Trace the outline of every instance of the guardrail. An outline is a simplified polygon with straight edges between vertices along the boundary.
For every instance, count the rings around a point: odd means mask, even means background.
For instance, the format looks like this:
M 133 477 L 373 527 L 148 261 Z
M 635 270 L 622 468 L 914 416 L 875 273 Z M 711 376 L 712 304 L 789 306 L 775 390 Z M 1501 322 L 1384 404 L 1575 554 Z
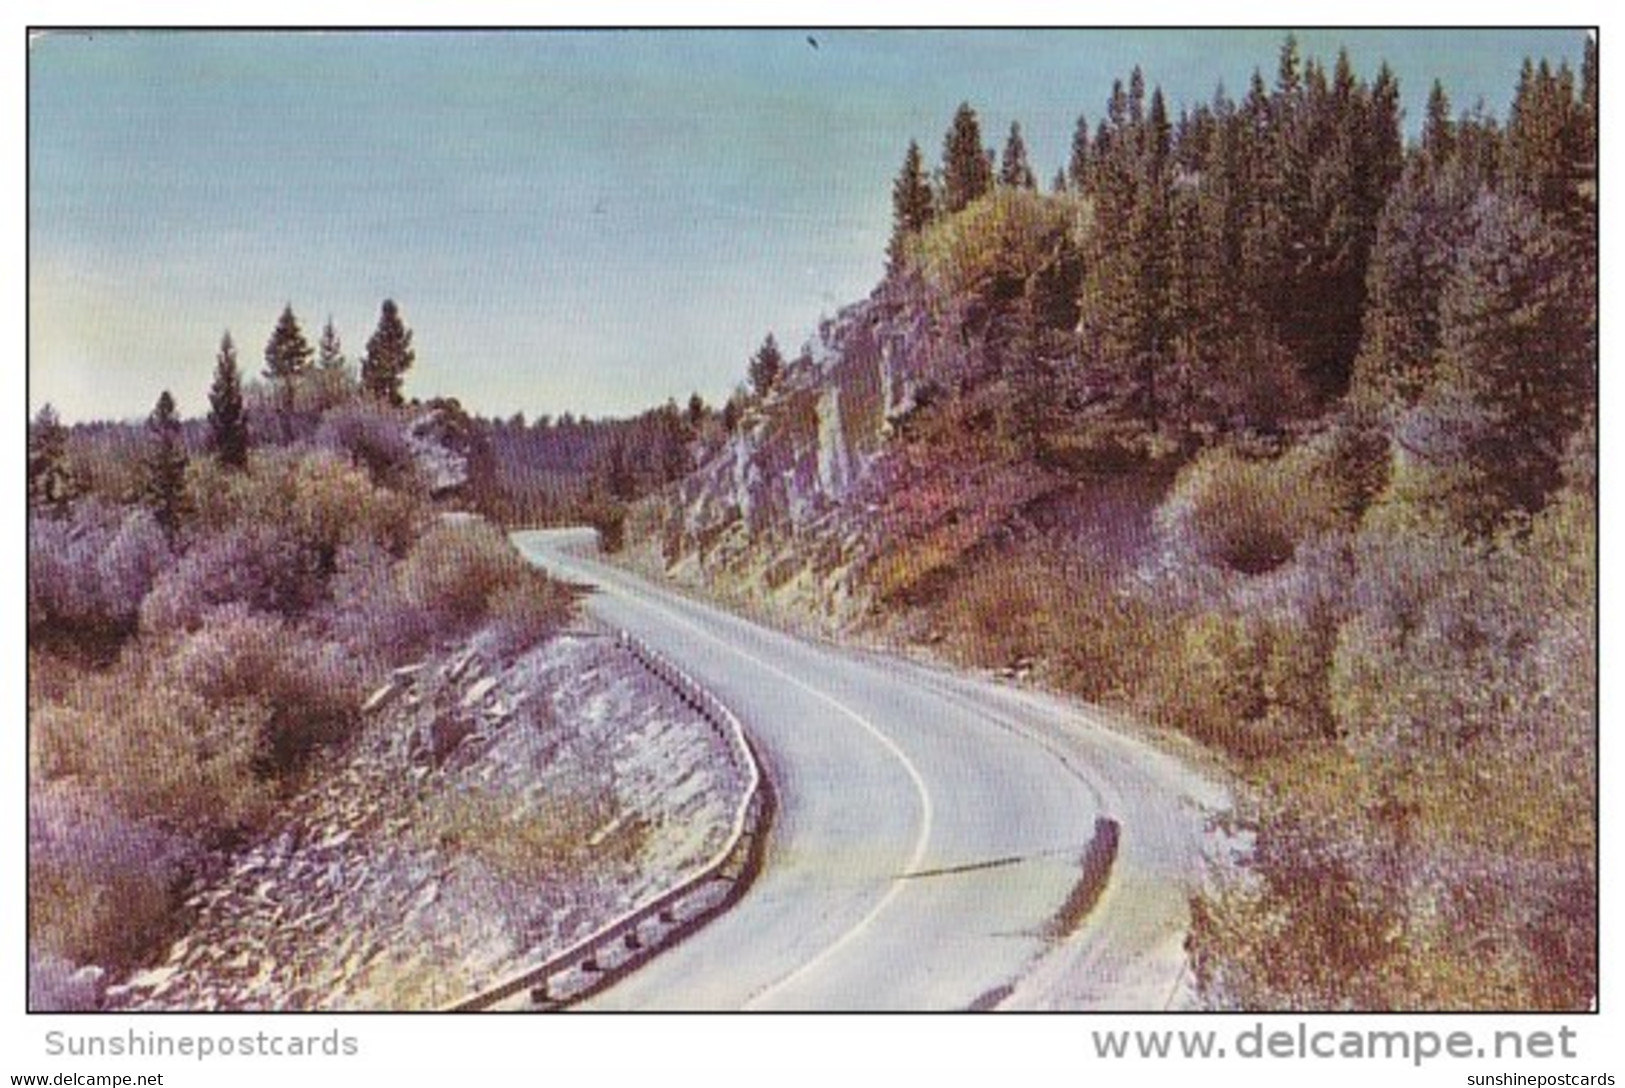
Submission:
M 547 960 L 447 1007 L 444 1011 L 480 1011 L 529 990 L 531 1007 L 544 1010 L 561 1009 L 598 991 L 684 937 L 739 899 L 759 869 L 773 810 L 772 790 L 740 722 L 730 709 L 683 670 L 624 630 L 617 633 L 617 643 L 703 717 L 725 746 L 736 769 L 745 777 L 746 786 L 724 843 L 698 871 L 656 897 L 624 913 Z

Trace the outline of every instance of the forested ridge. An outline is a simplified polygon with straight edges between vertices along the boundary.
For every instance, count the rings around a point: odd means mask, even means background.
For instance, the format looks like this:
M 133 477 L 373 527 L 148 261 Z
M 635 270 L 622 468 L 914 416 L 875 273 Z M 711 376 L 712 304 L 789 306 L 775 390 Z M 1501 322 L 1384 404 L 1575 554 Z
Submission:
M 1507 117 L 1454 108 L 1443 85 L 1433 84 L 1417 140 L 1404 140 L 1398 82 L 1385 65 L 1363 79 L 1348 56 L 1305 60 L 1288 37 L 1270 80 L 1255 71 L 1244 94 L 1174 109 L 1137 68 L 1112 86 L 1098 121 L 1078 118 L 1066 167 L 1041 192 L 1019 122 L 992 148 L 970 103 L 952 117 L 934 170 L 917 140 L 908 146 L 895 182 L 886 279 L 815 348 L 837 361 L 863 343 L 906 389 L 849 494 L 794 499 L 814 515 L 765 516 L 749 487 L 751 538 L 781 549 L 765 572 L 715 548 L 731 482 L 785 462 L 790 433 L 829 452 L 800 419 L 826 407 L 851 363 L 752 366 L 726 439 L 694 446 L 703 474 L 646 502 L 636 524 L 667 562 L 718 580 L 837 581 L 868 607 L 851 623 L 1079 694 L 1184 732 L 1223 754 L 1246 786 L 1232 829 L 1247 850 L 1194 899 L 1190 952 L 1202 1000 L 1218 1008 L 1586 1008 L 1596 992 L 1596 50 L 1588 44 L 1581 72 L 1531 59 L 1522 67 Z M 783 540 L 800 534 L 803 560 L 786 559 Z

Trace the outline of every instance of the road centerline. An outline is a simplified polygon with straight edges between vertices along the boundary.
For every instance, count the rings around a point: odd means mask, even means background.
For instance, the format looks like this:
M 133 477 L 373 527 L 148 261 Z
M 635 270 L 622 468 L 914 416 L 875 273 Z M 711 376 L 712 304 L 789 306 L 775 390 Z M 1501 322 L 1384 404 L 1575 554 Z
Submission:
M 645 598 L 613 578 L 595 578 L 593 582 L 639 608 L 664 616 L 667 620 L 697 634 L 718 647 L 819 700 L 863 729 L 898 761 L 910 779 L 920 803 L 919 830 L 903 873 L 918 871 L 930 844 L 935 808 L 921 772 L 898 743 L 857 710 L 772 663 L 728 641 L 659 601 Z M 887 891 L 860 920 L 808 960 L 784 976 L 754 992 L 740 1007 L 746 1010 L 780 992 L 819 967 L 860 937 L 907 886 L 907 881 L 894 876 Z M 593 574 L 567 562 L 580 573 Z

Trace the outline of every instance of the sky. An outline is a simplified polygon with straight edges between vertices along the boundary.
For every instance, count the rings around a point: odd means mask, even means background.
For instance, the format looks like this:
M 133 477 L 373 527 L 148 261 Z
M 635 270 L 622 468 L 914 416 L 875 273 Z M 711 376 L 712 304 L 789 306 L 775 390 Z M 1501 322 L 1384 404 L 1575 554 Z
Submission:
M 883 271 L 892 181 L 911 138 L 935 161 L 956 105 L 970 101 L 992 146 L 1019 119 L 1040 179 L 1063 164 L 1077 115 L 1098 121 L 1112 82 L 1138 63 L 1175 109 L 1209 99 L 1220 83 L 1239 98 L 1255 66 L 1271 78 L 1284 30 L 811 31 L 54 33 L 32 39 L 28 65 L 29 412 L 51 402 L 66 420 L 142 418 L 167 388 L 187 415 L 202 415 L 221 332 L 232 332 L 245 373 L 257 374 L 277 314 L 291 303 L 312 342 L 331 316 L 353 362 L 362 354 L 384 298 L 394 298 L 413 333 L 418 362 L 405 381 L 408 396 L 452 395 L 482 415 L 624 415 L 696 391 L 716 403 L 744 377 L 747 359 L 769 330 L 793 352 L 826 316 L 870 293 Z M 1367 80 L 1385 59 L 1397 74 L 1412 135 L 1435 76 L 1460 110 L 1478 101 L 1503 118 L 1524 56 L 1580 63 L 1579 31 L 1298 31 L 1301 53 L 1331 62 L 1341 45 Z

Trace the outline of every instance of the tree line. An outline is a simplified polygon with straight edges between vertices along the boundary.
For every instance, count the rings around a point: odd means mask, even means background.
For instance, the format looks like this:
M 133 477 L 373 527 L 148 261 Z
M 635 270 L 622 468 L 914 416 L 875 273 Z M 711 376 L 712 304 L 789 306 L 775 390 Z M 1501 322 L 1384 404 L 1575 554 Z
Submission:
M 329 316 L 313 349 L 290 303 L 285 305 L 264 348 L 261 376 L 271 391 L 277 436 L 284 443 L 291 441 L 298 416 L 307 408 L 314 415 L 345 400 L 356 390 L 378 403 L 400 408 L 404 377 L 416 360 L 411 335 L 394 300 L 386 298 L 360 364 L 359 381 L 352 377 L 338 331 Z M 146 421 L 150 449 L 145 459 L 142 498 L 172 541 L 185 512 L 185 478 L 189 452 L 176 398 L 165 388 Z M 206 447 L 224 469 L 246 472 L 251 441 L 250 409 L 235 341 L 228 329 L 221 336 L 209 392 Z M 49 403 L 36 414 L 29 435 L 28 488 L 30 507 L 47 512 L 62 510 L 77 492 L 66 454 L 67 430 Z
M 1405 146 L 1397 79 L 1385 63 L 1370 81 L 1357 76 L 1345 51 L 1330 66 L 1302 58 L 1291 36 L 1282 43 L 1273 83 L 1256 69 L 1240 102 L 1223 91 L 1173 117 L 1160 87 L 1148 87 L 1140 68 L 1114 83 L 1097 125 L 1078 117 L 1066 166 L 1053 180 L 1048 202 L 1072 202 L 1088 229 L 1054 234 L 1039 277 L 1031 267 L 984 285 L 978 334 L 994 342 L 994 366 L 1016 386 L 1030 386 L 1028 428 L 1040 438 L 1087 421 L 1125 426 L 1141 440 L 1165 440 L 1187 451 L 1228 433 L 1268 433 L 1321 414 L 1354 390 L 1362 404 L 1382 406 L 1398 434 L 1397 408 L 1410 413 L 1411 430 L 1458 430 L 1467 446 L 1466 431 L 1517 418 L 1534 461 L 1521 476 L 1531 492 L 1550 487 L 1558 448 L 1591 396 L 1596 321 L 1577 312 L 1595 286 L 1596 53 L 1590 42 L 1578 77 L 1565 65 L 1525 62 L 1505 125 L 1479 106 L 1454 117 L 1443 86 L 1433 85 L 1419 142 Z M 893 185 L 888 279 L 903 283 L 917 273 L 930 238 L 989 199 L 1039 198 L 1020 123 L 1012 124 L 1000 155 L 984 144 L 976 110 L 962 103 L 944 136 L 939 168 L 928 174 L 920 145 L 911 141 Z

